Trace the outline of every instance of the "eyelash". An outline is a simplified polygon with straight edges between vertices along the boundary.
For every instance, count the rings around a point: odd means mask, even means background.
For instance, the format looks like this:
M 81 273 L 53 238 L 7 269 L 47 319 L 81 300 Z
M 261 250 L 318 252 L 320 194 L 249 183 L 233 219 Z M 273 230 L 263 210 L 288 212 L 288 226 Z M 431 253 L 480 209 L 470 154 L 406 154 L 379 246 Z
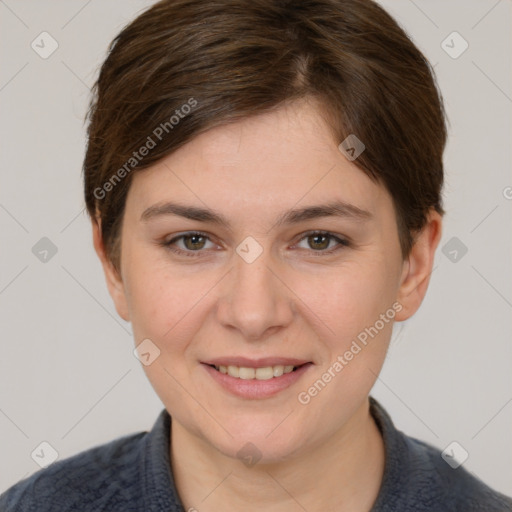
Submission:
M 168 241 L 161 242 L 161 245 L 167 249 L 179 255 L 182 255 L 193 258 L 202 257 L 203 250 L 194 251 L 178 249 L 172 245 L 184 238 L 196 236 L 201 236 L 211 241 L 209 236 L 205 233 L 198 231 L 192 231 L 190 232 L 184 233 Z M 326 236 L 338 242 L 338 245 L 328 250 L 311 250 L 315 256 L 319 256 L 330 255 L 339 250 L 345 247 L 349 247 L 351 245 L 348 240 L 339 237 L 328 231 L 315 230 L 304 233 L 297 243 L 299 243 L 303 240 L 311 236 L 320 235 Z

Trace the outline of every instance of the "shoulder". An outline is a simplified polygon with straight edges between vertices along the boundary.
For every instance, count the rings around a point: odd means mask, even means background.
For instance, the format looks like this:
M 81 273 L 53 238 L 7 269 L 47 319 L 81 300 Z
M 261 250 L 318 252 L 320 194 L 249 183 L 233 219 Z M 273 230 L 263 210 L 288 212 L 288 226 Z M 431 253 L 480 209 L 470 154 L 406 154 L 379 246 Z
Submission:
M 56 462 L 44 469 L 38 471 L 29 477 L 17 483 L 0 496 L 0 511 L 5 512 L 27 512 L 103 510 L 112 510 L 122 504 L 125 511 L 136 510 L 136 489 L 133 484 L 139 481 L 142 451 L 147 432 L 141 432 L 135 434 L 127 435 Z
M 441 450 L 427 443 L 409 436 L 397 429 L 385 409 L 374 399 L 370 397 L 370 411 L 382 434 L 385 447 L 385 468 L 380 492 L 372 512 L 389 512 L 402 511 L 429 512 L 433 510 L 439 512 L 512 512 L 512 499 L 492 489 L 461 465 L 455 463 L 455 459 L 444 458 Z
M 404 440 L 409 449 L 411 474 L 415 477 L 419 501 L 429 504 L 437 510 L 448 510 L 470 512 L 512 512 L 512 499 L 494 490 L 461 465 L 454 464 L 454 468 L 443 458 L 441 450 L 429 444 L 414 438 L 404 435 Z

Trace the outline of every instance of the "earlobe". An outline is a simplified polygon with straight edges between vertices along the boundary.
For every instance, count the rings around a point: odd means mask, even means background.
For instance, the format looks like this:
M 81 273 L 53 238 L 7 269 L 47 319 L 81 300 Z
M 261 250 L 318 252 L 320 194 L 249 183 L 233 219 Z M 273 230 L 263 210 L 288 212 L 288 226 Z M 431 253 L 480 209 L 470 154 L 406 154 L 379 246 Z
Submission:
M 122 278 L 108 257 L 106 253 L 101 232 L 101 221 L 97 219 L 92 220 L 93 244 L 96 252 L 101 262 L 105 276 L 107 287 L 110 295 L 115 305 L 118 314 L 126 321 L 130 321 L 129 311 L 127 305 L 125 287 Z
M 397 299 L 402 305 L 402 309 L 395 317 L 396 321 L 403 321 L 411 317 L 419 308 L 426 294 L 432 270 L 434 260 L 435 252 L 440 240 L 442 231 L 442 217 L 438 212 L 432 209 L 427 216 L 427 221 L 422 231 L 418 233 L 410 253 L 407 259 L 404 263 L 400 286 Z

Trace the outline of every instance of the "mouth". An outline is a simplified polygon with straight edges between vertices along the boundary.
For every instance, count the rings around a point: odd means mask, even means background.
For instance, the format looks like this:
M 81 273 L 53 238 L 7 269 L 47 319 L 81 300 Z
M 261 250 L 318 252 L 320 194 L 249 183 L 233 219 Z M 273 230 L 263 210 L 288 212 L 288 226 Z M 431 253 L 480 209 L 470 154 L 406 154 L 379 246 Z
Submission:
M 305 363 L 301 365 L 280 365 L 257 367 L 250 367 L 231 365 L 207 365 L 213 368 L 221 374 L 228 375 L 234 378 L 245 380 L 268 380 L 281 377 L 282 376 L 297 370 L 302 366 L 310 363 Z
M 224 390 L 237 397 L 245 399 L 262 399 L 269 398 L 287 389 L 300 380 L 305 373 L 314 365 L 312 361 L 284 358 L 269 358 L 254 360 L 243 358 L 221 358 L 201 363 L 201 365 L 215 382 Z

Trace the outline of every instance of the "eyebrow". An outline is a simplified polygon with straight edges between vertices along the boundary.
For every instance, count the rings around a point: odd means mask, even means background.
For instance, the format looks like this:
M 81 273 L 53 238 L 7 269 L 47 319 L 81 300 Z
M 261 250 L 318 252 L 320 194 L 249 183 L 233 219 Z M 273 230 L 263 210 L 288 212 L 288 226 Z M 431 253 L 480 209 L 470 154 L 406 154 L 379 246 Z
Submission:
M 366 221 L 372 219 L 373 215 L 368 211 L 340 200 L 336 200 L 326 204 L 314 205 L 287 211 L 279 216 L 274 225 L 290 225 L 313 219 L 327 217 L 338 217 L 356 221 Z M 162 216 L 171 215 L 183 217 L 191 220 L 219 225 L 231 230 L 230 222 L 222 214 L 211 209 L 185 205 L 172 202 L 166 202 L 156 204 L 147 208 L 142 214 L 140 220 L 146 222 L 154 218 Z

